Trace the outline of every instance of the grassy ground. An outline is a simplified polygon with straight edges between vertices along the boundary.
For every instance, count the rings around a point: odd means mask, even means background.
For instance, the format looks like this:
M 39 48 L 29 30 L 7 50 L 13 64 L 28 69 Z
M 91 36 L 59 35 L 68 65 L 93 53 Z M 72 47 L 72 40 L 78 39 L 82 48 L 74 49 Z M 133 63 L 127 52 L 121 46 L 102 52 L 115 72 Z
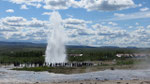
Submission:
M 61 73 L 65 74 L 78 73 L 84 73 L 86 68 L 86 67 L 75 68 L 73 67 L 33 67 L 29 68 L 26 67 L 22 68 L 15 68 L 11 70 L 19 70 L 32 71 L 37 71 L 35 72 L 39 71 L 37 72 L 42 71 L 47 71 L 51 73 Z
M 88 72 L 101 71 L 108 69 L 110 70 L 119 69 L 142 69 L 147 67 L 148 66 L 143 66 L 143 64 L 141 64 L 141 61 L 132 59 L 127 59 L 129 60 L 116 60 L 115 62 L 113 61 L 96 61 L 92 63 L 97 64 L 96 66 L 79 67 L 36 67 L 26 68 L 28 67 L 20 68 L 15 68 L 12 70 L 18 70 L 33 71 L 47 71 L 51 73 L 56 73 L 69 74 L 84 73 Z
M 37 71 L 35 72 L 40 71 L 47 71 L 51 73 L 55 73 L 68 74 L 84 73 L 88 72 L 101 71 L 108 69 L 110 70 L 119 69 L 136 69 L 132 66 L 134 65 L 101 65 L 103 66 L 98 66 L 84 67 L 36 67 L 26 68 L 28 67 L 20 68 L 14 68 L 11 70 L 18 70 L 33 71 Z

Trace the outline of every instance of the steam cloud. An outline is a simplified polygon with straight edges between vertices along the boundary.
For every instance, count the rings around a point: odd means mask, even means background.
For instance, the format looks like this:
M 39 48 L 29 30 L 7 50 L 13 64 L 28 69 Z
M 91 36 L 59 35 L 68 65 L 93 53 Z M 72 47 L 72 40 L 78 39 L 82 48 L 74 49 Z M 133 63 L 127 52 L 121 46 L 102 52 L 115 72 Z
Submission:
M 45 59 L 46 63 L 62 63 L 67 61 L 66 56 L 66 52 L 65 48 L 66 38 L 65 40 L 66 36 L 64 32 L 64 26 L 63 28 L 61 16 L 57 11 L 55 11 L 53 12 L 52 13 L 50 17 L 50 24 L 51 24 L 49 28 L 50 29 L 52 28 L 53 29 L 52 34 L 48 34 L 48 43 L 46 51 L 46 55 Z

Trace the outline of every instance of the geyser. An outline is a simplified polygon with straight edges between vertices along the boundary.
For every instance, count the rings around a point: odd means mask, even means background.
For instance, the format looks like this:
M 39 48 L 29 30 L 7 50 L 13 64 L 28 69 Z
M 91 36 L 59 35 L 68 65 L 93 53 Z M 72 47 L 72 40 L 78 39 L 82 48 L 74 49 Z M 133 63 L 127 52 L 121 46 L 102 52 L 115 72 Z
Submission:
M 49 30 L 53 29 L 52 30 L 52 33 L 49 32 L 48 37 L 48 45 L 47 43 L 46 53 L 45 62 L 50 64 L 51 63 L 62 63 L 67 61 L 66 58 L 66 53 L 65 46 L 66 40 L 66 36 L 64 32 L 64 28 L 62 24 L 62 20 L 61 16 L 57 11 L 53 11 L 51 14 L 50 19 L 50 21 L 49 21 L 51 25 L 50 24 Z

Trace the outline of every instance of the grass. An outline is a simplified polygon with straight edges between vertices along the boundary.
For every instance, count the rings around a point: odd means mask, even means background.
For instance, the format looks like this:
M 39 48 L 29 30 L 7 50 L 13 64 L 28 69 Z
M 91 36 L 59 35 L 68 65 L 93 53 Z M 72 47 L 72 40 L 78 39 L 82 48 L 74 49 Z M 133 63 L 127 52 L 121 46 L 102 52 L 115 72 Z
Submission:
M 32 71 L 38 72 L 41 71 L 48 71 L 50 69 L 54 69 L 51 67 L 32 67 L 30 68 L 24 67 L 22 68 L 14 68 L 11 70 L 19 70 Z
M 118 60 L 116 64 L 117 65 L 133 65 L 134 64 L 134 60 L 130 59 L 126 60 Z
M 82 73 L 91 72 L 98 71 L 102 71 L 108 69 L 112 70 L 113 67 L 113 71 L 115 69 L 133 69 L 134 68 L 132 64 L 128 65 L 113 65 L 105 64 L 107 65 L 103 64 L 105 65 L 94 66 L 84 67 L 36 67 L 26 68 L 28 67 L 20 68 L 14 68 L 11 70 L 16 70 L 31 71 L 39 72 L 43 71 L 47 71 L 51 73 L 55 73 L 66 74 L 71 74 Z
M 130 59 L 126 60 L 118 60 L 117 59 L 116 64 L 108 63 L 107 61 L 102 63 L 102 65 L 93 66 L 83 67 L 45 67 L 47 66 L 43 67 L 33 67 L 29 68 L 27 67 L 19 68 L 15 68 L 11 70 L 18 70 L 33 71 L 37 72 L 42 71 L 47 71 L 51 73 L 55 73 L 68 74 L 84 73 L 86 72 L 101 71 L 108 69 L 112 70 L 117 69 L 134 69 L 134 60 Z
M 26 68 L 28 67 L 25 67 L 21 68 L 14 68 L 10 70 L 21 70 L 25 71 L 23 70 L 28 71 L 35 71 L 36 72 L 47 71 L 51 73 L 61 73 L 66 74 L 77 73 L 81 73 L 85 72 L 83 70 L 86 68 L 84 67 L 80 68 L 70 67 L 34 67 Z

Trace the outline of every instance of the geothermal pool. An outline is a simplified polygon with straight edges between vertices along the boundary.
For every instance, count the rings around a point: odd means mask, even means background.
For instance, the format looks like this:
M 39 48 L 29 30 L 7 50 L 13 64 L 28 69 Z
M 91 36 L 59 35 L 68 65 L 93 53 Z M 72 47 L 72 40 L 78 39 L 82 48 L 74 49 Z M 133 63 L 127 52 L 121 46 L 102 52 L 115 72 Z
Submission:
M 107 79 L 108 80 L 120 80 L 120 78 L 123 78 L 123 80 L 128 80 L 139 79 L 143 80 L 143 79 L 147 80 L 150 79 L 150 69 L 144 70 L 109 70 L 94 72 L 79 74 L 63 75 L 65 74 L 57 74 L 45 72 L 41 72 L 25 71 L 20 71 L 8 70 L 11 68 L 7 68 L 1 67 L 0 70 L 0 84 L 1 82 L 6 83 L 12 82 L 17 83 L 26 83 L 24 82 L 28 83 L 43 82 L 48 82 L 61 81 L 65 81 L 70 80 L 68 81 L 79 80 L 92 79 L 103 80 Z

